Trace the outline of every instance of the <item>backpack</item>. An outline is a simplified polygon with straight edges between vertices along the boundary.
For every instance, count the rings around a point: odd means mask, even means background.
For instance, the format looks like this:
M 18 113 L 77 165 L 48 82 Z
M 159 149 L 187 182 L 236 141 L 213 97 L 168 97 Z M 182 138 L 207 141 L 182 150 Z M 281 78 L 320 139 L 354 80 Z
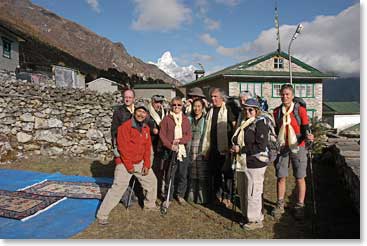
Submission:
M 270 113 L 262 111 L 260 116 L 258 118 L 250 127 L 250 129 L 254 130 L 255 132 L 256 124 L 259 120 L 264 120 L 265 123 L 269 130 L 268 135 L 268 143 L 266 149 L 267 147 L 266 153 L 267 151 L 267 158 L 265 159 L 268 164 L 272 164 L 275 160 L 280 152 L 280 146 L 277 140 L 277 136 L 275 130 L 275 122 L 272 115 Z
M 294 107 L 293 112 L 297 122 L 300 127 L 301 125 L 301 118 L 299 114 L 299 107 L 303 107 L 306 108 L 306 103 L 302 98 L 298 97 L 294 97 L 293 101 L 294 103 Z M 282 121 L 283 115 L 281 108 L 281 106 L 279 106 L 278 115 L 277 114 L 276 120 L 277 126 L 280 126 Z

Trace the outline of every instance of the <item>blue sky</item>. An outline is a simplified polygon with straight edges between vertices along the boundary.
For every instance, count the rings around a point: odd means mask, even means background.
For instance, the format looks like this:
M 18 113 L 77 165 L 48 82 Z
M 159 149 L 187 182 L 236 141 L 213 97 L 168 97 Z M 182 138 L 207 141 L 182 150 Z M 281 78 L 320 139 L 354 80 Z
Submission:
M 114 42 L 122 42 L 130 55 L 136 56 L 146 62 L 154 62 L 171 75 L 188 80 L 194 67 L 199 69 L 198 62 L 204 65 L 205 70 L 209 73 L 245 60 L 274 51 L 277 46 L 274 25 L 274 14 L 275 0 L 123 0 L 65 0 L 61 1 L 49 0 L 32 0 L 32 2 L 68 19 L 86 27 L 98 34 L 107 38 Z M 360 63 L 360 25 L 360 16 L 359 1 L 351 0 L 277 0 L 278 8 L 282 50 L 287 51 L 289 41 L 298 24 L 302 23 L 305 27 L 302 33 L 292 45 L 292 54 L 309 64 L 325 72 L 335 72 L 342 76 L 358 75 Z M 157 61 L 167 51 L 164 60 Z M 343 62 L 347 62 L 348 66 L 342 66 Z

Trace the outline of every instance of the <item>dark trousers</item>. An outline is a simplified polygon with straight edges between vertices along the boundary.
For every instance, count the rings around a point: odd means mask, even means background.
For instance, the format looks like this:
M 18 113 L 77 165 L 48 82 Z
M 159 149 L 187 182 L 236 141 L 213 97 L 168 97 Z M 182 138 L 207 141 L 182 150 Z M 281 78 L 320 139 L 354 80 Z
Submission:
M 225 199 L 231 199 L 232 191 L 233 177 L 233 173 L 230 166 L 226 165 L 226 155 L 221 155 L 217 152 L 211 153 L 210 158 L 210 166 L 212 167 L 211 171 L 212 189 L 211 193 L 213 200 L 218 199 L 220 200 Z
M 187 158 L 183 158 L 183 161 L 176 160 L 173 164 L 174 165 L 170 165 L 171 160 L 167 160 L 165 164 L 165 196 L 166 194 L 167 196 L 169 187 L 170 179 L 171 178 L 170 200 L 174 199 L 173 198 L 173 195 L 177 196 L 184 197 L 187 189 L 187 179 L 189 162 L 189 158 L 185 157 Z M 172 171 L 172 175 L 171 177 L 171 173 Z

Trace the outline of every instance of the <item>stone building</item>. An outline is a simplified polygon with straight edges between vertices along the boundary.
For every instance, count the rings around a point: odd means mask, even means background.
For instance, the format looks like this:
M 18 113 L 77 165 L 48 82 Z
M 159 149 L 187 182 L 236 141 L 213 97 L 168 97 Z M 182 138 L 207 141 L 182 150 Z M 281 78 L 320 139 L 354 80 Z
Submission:
M 227 92 L 229 96 L 239 96 L 240 92 L 246 90 L 250 91 L 254 95 L 266 98 L 268 102 L 270 112 L 280 104 L 280 89 L 282 84 L 289 83 L 290 80 L 288 54 L 276 51 L 265 55 L 239 63 L 209 75 L 201 77 L 192 82 L 184 85 L 187 90 L 194 87 L 201 87 L 208 97 L 210 87 L 218 87 Z M 304 99 L 307 104 L 307 110 L 310 118 L 317 117 L 322 118 L 322 104 L 323 80 L 328 79 L 335 79 L 336 76 L 324 73 L 292 56 L 292 73 L 293 77 L 292 81 L 295 88 L 295 95 Z
M 0 60 L 0 70 L 13 71 L 15 71 L 18 66 L 19 68 L 19 43 L 24 41 L 25 40 L 18 35 L 11 31 L 11 30 L 0 24 L 0 53 L 1 51 Z
M 151 96 L 159 94 L 159 95 L 163 95 L 167 100 L 170 100 L 177 95 L 182 96 L 178 90 L 177 90 L 175 85 L 169 84 L 135 84 L 133 87 L 137 99 L 142 98 L 151 98 Z

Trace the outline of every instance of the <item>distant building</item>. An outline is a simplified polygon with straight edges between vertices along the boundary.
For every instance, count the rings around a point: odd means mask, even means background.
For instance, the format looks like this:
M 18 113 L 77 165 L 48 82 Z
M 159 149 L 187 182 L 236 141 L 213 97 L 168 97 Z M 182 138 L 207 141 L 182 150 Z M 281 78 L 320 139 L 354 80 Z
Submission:
M 339 131 L 341 131 L 348 128 L 360 123 L 360 104 L 357 102 L 323 102 L 323 120 Z
M 25 40 L 18 35 L 11 31 L 11 30 L 0 24 L 0 53 L 1 51 L 0 60 L 0 70 L 13 71 L 15 71 L 18 66 L 19 68 L 19 43 L 25 41 Z
M 107 92 L 112 93 L 116 91 L 118 91 L 118 83 L 114 81 L 104 78 L 98 78 L 88 83 L 87 86 L 88 89 L 93 90 L 98 92 L 103 93 Z
M 171 84 L 135 84 L 133 87 L 137 99 L 142 98 L 151 98 L 153 94 L 154 95 L 158 95 L 156 94 L 163 95 L 167 100 L 171 100 L 171 99 L 176 96 L 176 86 Z
M 276 51 L 271 53 L 233 65 L 222 70 L 200 78 L 182 86 L 187 90 L 194 87 L 201 87 L 209 99 L 209 90 L 212 86 L 221 88 L 229 94 L 227 95 L 238 97 L 241 91 L 248 90 L 254 95 L 266 98 L 269 106 L 269 111 L 271 111 L 281 103 L 280 96 L 280 89 L 282 84 L 289 83 L 289 67 L 288 54 Z M 295 95 L 304 99 L 307 104 L 307 111 L 310 118 L 317 117 L 322 118 L 322 92 L 323 88 L 322 81 L 325 79 L 334 79 L 337 77 L 332 75 L 323 73 L 307 64 L 292 56 L 292 65 L 293 85 L 295 89 Z

